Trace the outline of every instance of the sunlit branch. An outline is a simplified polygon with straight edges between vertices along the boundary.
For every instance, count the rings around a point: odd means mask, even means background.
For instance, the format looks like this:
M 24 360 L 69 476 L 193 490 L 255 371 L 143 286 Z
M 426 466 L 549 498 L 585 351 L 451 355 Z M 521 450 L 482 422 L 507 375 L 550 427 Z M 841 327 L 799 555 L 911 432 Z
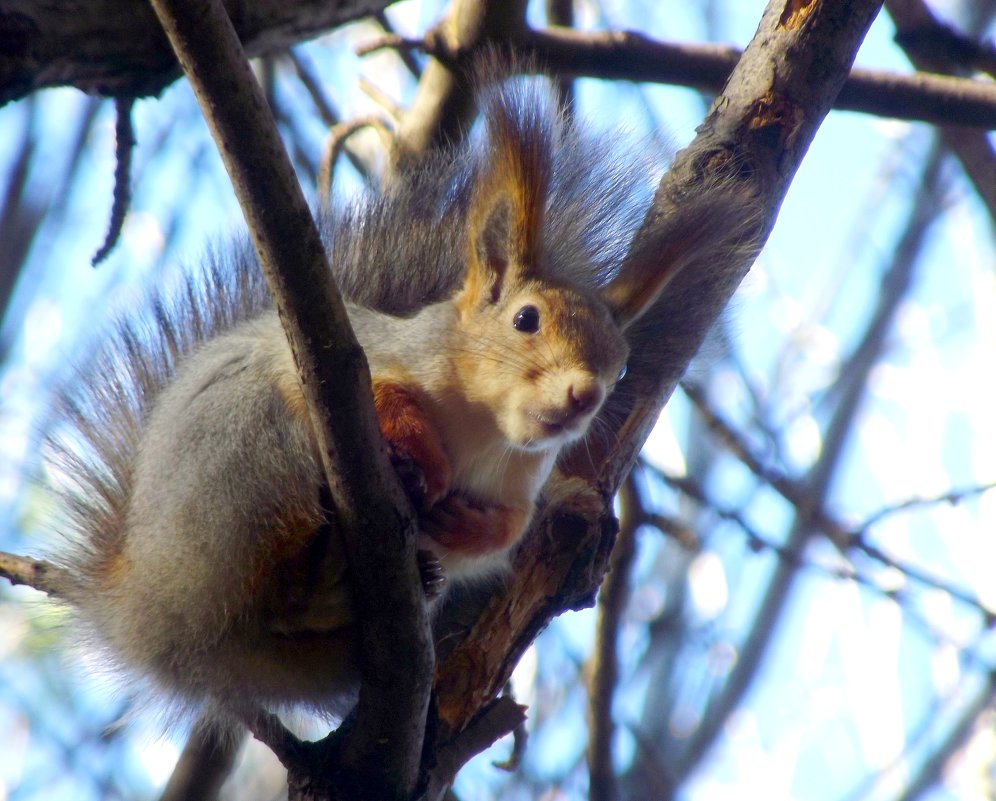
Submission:
M 12 554 L 0 551 L 0 576 L 7 579 L 13 586 L 28 586 L 52 596 L 59 597 L 63 594 L 60 588 L 66 584 L 66 577 L 63 570 L 50 562 Z

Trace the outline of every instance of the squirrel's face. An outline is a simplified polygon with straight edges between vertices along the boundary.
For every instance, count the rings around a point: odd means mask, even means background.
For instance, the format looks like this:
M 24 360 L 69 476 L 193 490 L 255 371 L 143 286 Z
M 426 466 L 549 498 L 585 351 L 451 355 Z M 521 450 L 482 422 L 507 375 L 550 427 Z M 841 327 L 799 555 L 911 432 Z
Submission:
M 460 360 L 460 371 L 473 373 L 466 385 L 479 403 L 492 411 L 497 426 L 511 446 L 534 451 L 555 450 L 584 436 L 607 395 L 624 370 L 628 347 L 603 302 L 570 289 L 536 285 L 509 293 L 473 310 L 463 321 L 467 346 Z

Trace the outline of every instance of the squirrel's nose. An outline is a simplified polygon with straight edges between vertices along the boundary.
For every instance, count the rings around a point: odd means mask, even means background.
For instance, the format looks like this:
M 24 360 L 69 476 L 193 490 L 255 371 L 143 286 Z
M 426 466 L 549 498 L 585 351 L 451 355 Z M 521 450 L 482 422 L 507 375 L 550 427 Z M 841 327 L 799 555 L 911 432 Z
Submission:
M 591 411 L 601 402 L 603 391 L 598 381 L 574 382 L 568 387 L 568 404 L 572 412 L 576 415 L 582 415 Z

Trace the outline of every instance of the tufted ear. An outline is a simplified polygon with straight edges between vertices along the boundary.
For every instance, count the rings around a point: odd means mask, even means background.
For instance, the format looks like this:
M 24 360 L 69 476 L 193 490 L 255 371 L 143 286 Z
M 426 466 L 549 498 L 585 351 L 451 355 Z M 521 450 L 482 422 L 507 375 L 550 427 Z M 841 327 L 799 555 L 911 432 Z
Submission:
M 542 106 L 534 99 L 518 97 L 512 91 L 502 91 L 486 107 L 486 135 L 482 153 L 482 164 L 475 178 L 467 221 L 467 270 L 463 287 L 456 300 L 458 308 L 468 311 L 478 305 L 496 302 L 507 288 L 541 276 L 542 264 L 544 211 L 550 182 L 552 151 L 552 136 Z
M 687 268 L 708 270 L 715 266 L 755 257 L 758 250 L 760 216 L 759 205 L 734 182 L 718 178 L 715 185 L 700 197 L 671 207 L 663 216 L 659 213 L 634 236 L 628 253 L 615 278 L 602 288 L 601 295 L 618 325 L 623 329 L 644 314 L 678 273 Z
M 695 255 L 698 237 L 690 236 L 677 237 L 677 232 L 672 232 L 672 236 L 656 236 L 650 241 L 634 241 L 629 254 L 620 269 L 619 274 L 600 291 L 602 297 L 620 328 L 624 328 L 640 317 L 658 297 L 664 288 Z

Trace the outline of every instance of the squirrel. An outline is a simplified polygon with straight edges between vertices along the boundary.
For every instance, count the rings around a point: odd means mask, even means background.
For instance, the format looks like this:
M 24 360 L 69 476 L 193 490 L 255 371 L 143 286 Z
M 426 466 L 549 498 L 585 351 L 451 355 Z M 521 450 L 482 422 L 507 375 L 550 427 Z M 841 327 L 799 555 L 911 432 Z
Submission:
M 181 291 L 154 297 L 150 314 L 122 324 L 61 399 L 61 422 L 50 440 L 60 472 L 68 538 L 52 559 L 72 578 L 62 592 L 83 625 L 125 675 L 147 683 L 178 713 L 253 704 L 278 709 L 298 706 L 341 715 L 357 682 L 355 628 L 343 550 L 330 519 L 328 495 L 295 364 L 251 250 L 245 241 L 186 278 Z M 615 135 L 592 136 L 564 118 L 542 89 L 504 83 L 484 102 L 484 133 L 471 143 L 434 157 L 420 170 L 398 177 L 377 195 L 327 212 L 320 222 L 336 278 L 347 300 L 350 320 L 370 364 L 375 409 L 383 436 L 420 515 L 421 548 L 431 553 L 452 583 L 496 575 L 529 526 L 542 488 L 563 451 L 582 444 L 628 361 L 626 331 L 691 255 L 672 242 L 667 263 L 624 266 L 625 253 L 649 203 L 655 176 L 646 159 L 631 158 Z M 430 561 L 424 574 L 430 591 L 438 581 Z

